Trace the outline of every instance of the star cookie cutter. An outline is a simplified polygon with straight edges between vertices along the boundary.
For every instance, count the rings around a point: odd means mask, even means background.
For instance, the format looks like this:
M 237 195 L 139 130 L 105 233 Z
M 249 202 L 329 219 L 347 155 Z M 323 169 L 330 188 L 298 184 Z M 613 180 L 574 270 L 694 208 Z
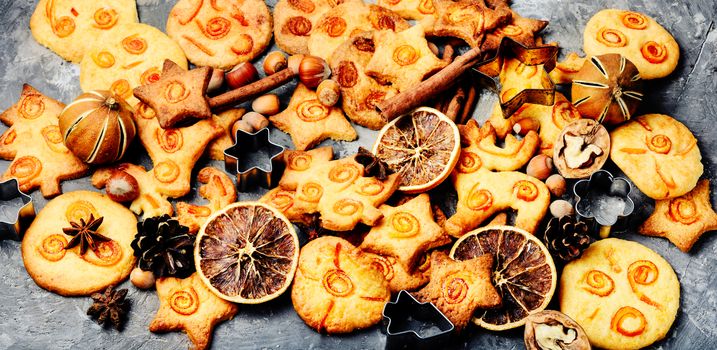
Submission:
M 529 103 L 550 106 L 554 104 L 555 86 L 548 74 L 555 67 L 558 51 L 556 46 L 549 45 L 533 47 L 527 47 L 515 41 L 508 37 L 504 37 L 494 57 L 477 64 L 471 71 L 479 81 L 498 92 L 500 104 L 504 117 L 508 118 L 512 115 L 524 104 Z M 548 84 L 542 89 L 524 89 L 507 101 L 502 101 L 500 94 L 501 87 L 500 78 L 501 69 L 505 58 L 516 58 L 525 65 L 534 66 L 542 64 L 546 75 L 548 75 L 545 80 Z
M 432 303 L 421 303 L 405 290 L 401 290 L 395 301 L 386 303 L 382 313 L 387 337 L 385 348 L 390 350 L 401 349 L 432 349 L 441 348 L 450 338 L 455 328 L 451 321 Z
M 264 128 L 254 133 L 249 133 L 242 130 L 237 130 L 236 136 L 234 145 L 224 151 L 225 159 L 225 170 L 232 174 L 236 174 L 237 178 L 237 182 L 240 192 L 245 192 L 257 185 L 270 189 L 279 177 L 283 167 L 280 161 L 281 157 L 285 150 L 284 147 L 271 141 L 268 128 Z
M 618 219 L 630 215 L 633 211 L 635 206 L 632 200 L 629 196 L 632 187 L 626 179 L 621 177 L 615 177 L 609 172 L 605 170 L 599 170 L 591 175 L 589 179 L 584 179 L 576 182 L 573 188 L 573 192 L 576 200 L 575 207 L 577 214 L 585 218 L 594 219 L 600 226 L 600 238 L 607 238 L 611 230 L 611 227 L 617 223 Z
M 9 239 L 19 241 L 22 239 L 24 232 L 35 217 L 35 211 L 32 197 L 22 192 L 19 188 L 19 184 L 17 179 L 13 178 L 0 183 L 0 240 Z

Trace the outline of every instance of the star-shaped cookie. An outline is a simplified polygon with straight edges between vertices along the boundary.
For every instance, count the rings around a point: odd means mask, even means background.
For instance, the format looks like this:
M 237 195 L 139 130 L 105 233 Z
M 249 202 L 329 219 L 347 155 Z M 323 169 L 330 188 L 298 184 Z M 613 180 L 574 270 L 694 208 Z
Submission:
M 360 245 L 360 249 L 378 254 L 396 257 L 405 266 L 410 269 L 416 265 L 417 261 L 425 251 L 450 243 L 450 239 L 439 225 L 435 223 L 428 194 L 423 193 L 397 207 L 382 205 L 379 209 L 383 214 L 383 218 L 378 225 L 373 227 Z
M 379 254 L 375 254 L 367 252 L 362 252 L 361 256 L 369 265 L 382 273 L 389 286 L 392 293 L 396 293 L 402 290 L 415 290 L 429 282 L 428 270 L 430 269 L 430 257 L 428 253 L 423 253 L 421 262 L 415 269 L 410 270 L 402 263 L 392 256 L 384 256 Z
M 455 261 L 442 252 L 436 251 L 431 256 L 430 282 L 426 286 L 413 295 L 421 302 L 432 302 L 454 325 L 457 331 L 464 330 L 477 308 L 491 308 L 501 305 L 501 298 L 493 285 L 491 280 L 493 260 L 493 255 L 487 254 L 469 260 Z
M 683 252 L 688 252 L 701 235 L 708 231 L 717 230 L 717 213 L 713 210 L 710 199 L 709 180 L 705 179 L 699 181 L 697 185 L 693 190 L 682 196 L 670 199 L 656 200 L 654 213 L 639 227 L 639 233 L 650 236 L 666 237 Z
M 17 103 L 0 115 L 0 120 L 11 127 L 0 136 L 0 157 L 12 161 L 2 177 L 2 181 L 12 178 L 17 178 L 20 190 L 27 193 L 39 187 L 45 198 L 54 197 L 61 193 L 60 181 L 78 178 L 85 174 L 88 170 L 88 166 L 70 152 L 64 144 L 58 125 L 58 117 L 65 105 L 44 95 L 29 85 L 24 83 L 20 98 Z
M 313 172 L 312 168 L 318 165 L 327 163 L 333 159 L 333 147 L 327 146 L 305 151 L 299 151 L 289 150 L 285 151 L 282 157 L 285 164 L 285 169 L 278 185 L 283 189 L 295 191 L 299 183 L 305 180 L 309 179 L 313 176 Z
M 485 39 L 480 48 L 485 52 L 497 50 L 503 37 L 509 37 L 522 45 L 530 47 L 536 45 L 535 37 L 540 32 L 548 25 L 548 21 L 541 20 L 523 17 L 508 8 L 508 10 L 511 14 L 511 19 L 505 23 L 485 35 Z
M 213 160 L 224 161 L 224 150 L 231 147 L 234 143 L 233 140 L 236 135 L 231 135 L 232 125 L 245 114 L 245 109 L 239 108 L 235 109 L 230 109 L 213 116 L 212 118 L 218 126 L 220 126 L 223 130 L 222 134 L 218 137 L 211 141 L 205 153 Z
M 421 23 L 427 28 L 426 32 L 433 36 L 443 36 L 460 38 L 472 47 L 478 47 L 482 44 L 486 32 L 491 30 L 508 21 L 511 15 L 510 10 L 503 7 L 499 7 L 495 9 L 491 9 L 486 6 L 483 0 L 433 0 L 435 11 L 434 16 L 424 18 Z
M 195 349 L 207 349 L 210 344 L 213 330 L 216 325 L 223 321 L 231 319 L 235 316 L 238 310 L 237 306 L 216 296 L 209 290 L 196 273 L 185 279 L 180 279 L 172 277 L 160 278 L 156 283 L 156 288 L 160 304 L 159 310 L 149 326 L 150 332 L 168 332 L 181 330 L 186 332 Z
M 188 227 L 190 233 L 196 233 L 202 225 L 212 213 L 218 211 L 237 200 L 237 192 L 234 183 L 226 173 L 214 167 L 205 167 L 198 172 L 197 177 L 197 181 L 202 184 L 198 190 L 200 196 L 208 200 L 209 203 L 205 205 L 197 205 L 185 202 L 177 202 L 176 206 L 177 218 L 180 224 Z
M 286 109 L 280 113 L 270 117 L 271 123 L 281 130 L 290 134 L 296 150 L 307 150 L 322 141 L 329 138 L 339 141 L 351 141 L 357 138 L 357 133 L 347 120 L 339 107 L 326 107 L 319 102 L 315 91 L 311 90 L 299 82 Z
M 210 118 L 212 114 L 205 96 L 212 70 L 208 67 L 203 67 L 190 70 L 185 70 L 171 60 L 165 60 L 160 78 L 156 82 L 136 87 L 133 91 L 135 97 L 155 110 L 160 124 L 162 128 L 170 128 L 191 118 L 205 119 Z
M 445 67 L 448 63 L 435 56 L 428 46 L 423 27 L 419 24 L 398 33 L 388 30 L 382 30 L 373 32 L 373 40 L 375 47 L 374 54 L 366 65 L 366 74 L 373 77 L 382 82 L 390 82 L 392 86 L 400 91 L 406 91 L 416 86 L 428 76 Z

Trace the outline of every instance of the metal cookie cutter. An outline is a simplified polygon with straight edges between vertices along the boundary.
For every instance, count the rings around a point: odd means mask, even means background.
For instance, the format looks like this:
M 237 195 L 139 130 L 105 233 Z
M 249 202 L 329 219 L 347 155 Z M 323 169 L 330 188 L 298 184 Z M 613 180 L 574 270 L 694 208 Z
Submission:
M 0 183 L 0 240 L 9 239 L 20 241 L 26 229 L 35 217 L 35 212 L 32 197 L 20 191 L 18 180 L 13 178 Z
M 555 86 L 547 74 L 555 67 L 558 50 L 556 46 L 549 45 L 534 47 L 527 47 L 505 36 L 501 42 L 495 57 L 479 63 L 471 71 L 474 76 L 478 76 L 479 81 L 498 92 L 498 98 L 505 118 L 509 118 L 525 103 L 545 105 L 550 106 L 554 104 Z M 515 58 L 527 66 L 533 66 L 542 65 L 546 75 L 542 89 L 524 89 L 507 101 L 503 101 L 500 95 L 501 90 L 500 75 L 504 60 L 509 58 Z
M 431 303 L 419 303 L 408 291 L 402 290 L 395 301 L 386 304 L 382 313 L 387 337 L 385 348 L 390 350 L 401 349 L 437 349 L 447 342 L 454 330 L 454 325 L 442 312 Z
M 249 133 L 241 130 L 237 130 L 235 144 L 224 151 L 225 159 L 225 171 L 236 174 L 237 178 L 237 182 L 240 192 L 245 192 L 254 186 L 259 185 L 266 188 L 271 188 L 275 182 L 280 176 L 283 169 L 283 164 L 280 160 L 285 148 L 270 141 L 268 128 L 264 128 L 254 133 Z
M 631 190 L 631 186 L 627 180 L 621 177 L 614 178 L 612 174 L 605 170 L 599 170 L 591 175 L 589 179 L 580 180 L 574 185 L 573 190 L 576 201 L 575 207 L 576 211 L 580 216 L 591 219 L 595 219 L 600 226 L 600 238 L 608 238 L 611 228 L 617 222 L 619 218 L 630 215 L 634 209 L 634 203 L 629 197 Z

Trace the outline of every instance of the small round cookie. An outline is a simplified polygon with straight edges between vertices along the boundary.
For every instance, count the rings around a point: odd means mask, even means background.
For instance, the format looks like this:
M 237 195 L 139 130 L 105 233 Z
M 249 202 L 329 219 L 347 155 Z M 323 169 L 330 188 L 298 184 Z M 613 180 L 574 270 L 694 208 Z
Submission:
M 135 0 L 117 0 L 112 2 L 88 0 L 40 0 L 37 5 L 30 19 L 30 28 L 34 38 L 41 44 L 53 51 L 66 60 L 79 64 L 84 54 L 98 36 L 120 24 L 138 22 L 138 17 Z
M 680 284 L 674 271 L 668 262 L 655 252 L 639 243 L 609 237 L 594 243 L 579 258 L 566 265 L 562 274 L 560 286 L 560 310 L 583 327 L 592 345 L 599 348 L 616 349 L 636 349 L 643 348 L 665 337 L 675 319 L 680 301 Z
M 589 56 L 596 56 L 611 53 L 621 54 L 635 64 L 643 79 L 652 79 L 665 77 L 673 71 L 677 65 L 680 54 L 678 44 L 670 33 L 653 19 L 640 13 L 615 9 L 605 9 L 594 15 L 588 22 L 584 31 L 584 51 Z
M 291 296 L 294 308 L 300 317 L 313 329 L 331 334 L 340 333 L 347 333 L 372 326 L 381 321 L 383 307 L 390 299 L 390 290 L 382 273 L 370 265 L 362 258 L 358 249 L 346 240 L 331 236 L 323 236 L 309 242 L 301 249 L 297 271 L 294 279 Z
M 687 127 L 672 117 L 660 114 L 647 114 L 639 117 L 613 130 L 610 134 L 612 144 L 610 156 L 613 161 L 635 184 L 644 193 L 655 200 L 672 198 L 684 195 L 694 188 L 703 172 L 703 166 L 701 162 L 701 155 L 696 139 Z
M 140 23 L 129 23 L 116 26 L 114 30 L 105 33 L 98 38 L 96 44 L 86 51 L 80 65 L 80 85 L 83 91 L 96 90 L 109 90 L 125 99 L 131 106 L 136 106 L 139 101 L 133 96 L 132 91 L 135 87 L 157 81 L 160 76 L 164 61 L 169 58 L 183 69 L 187 69 L 187 60 L 180 46 L 161 31 L 151 26 Z
M 172 9 L 167 20 L 166 33 L 181 46 L 190 62 L 198 66 L 208 66 L 228 70 L 242 62 L 251 61 L 267 48 L 272 34 L 272 26 L 271 13 L 263 0 L 245 0 L 203 1 L 179 0 Z
M 115 285 L 126 279 L 135 265 L 135 258 L 130 244 L 136 233 L 136 216 L 123 206 L 96 192 L 84 191 L 76 191 L 61 195 L 52 200 L 42 209 L 26 232 L 21 247 L 24 264 L 28 273 L 39 286 L 52 292 L 65 296 L 82 296 L 103 290 L 110 285 Z M 96 219 L 102 216 L 103 220 L 96 232 L 112 240 L 105 242 L 98 242 L 96 251 L 89 247 L 85 253 L 81 254 L 81 243 L 67 250 L 65 248 L 74 237 L 63 233 L 63 229 L 71 227 L 70 222 L 79 223 L 81 219 L 88 221 L 91 213 Z
M 296 54 L 310 54 L 307 45 L 310 34 L 323 14 L 336 5 L 336 1 L 332 0 L 279 0 L 274 8 L 274 36 L 277 46 L 291 55 Z

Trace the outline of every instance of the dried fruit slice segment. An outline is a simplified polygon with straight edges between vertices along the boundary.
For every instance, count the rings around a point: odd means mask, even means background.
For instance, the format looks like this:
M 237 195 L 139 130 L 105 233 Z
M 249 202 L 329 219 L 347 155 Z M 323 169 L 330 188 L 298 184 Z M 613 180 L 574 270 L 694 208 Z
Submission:
M 492 279 L 495 286 L 502 298 L 502 307 L 478 312 L 474 315 L 473 322 L 481 327 L 492 330 L 507 330 L 524 325 L 528 316 L 546 309 L 556 289 L 557 273 L 553 260 L 545 246 L 533 235 L 519 228 L 508 226 L 489 226 L 468 233 L 456 242 L 450 252 L 450 257 L 456 260 L 467 260 L 488 253 L 493 254 L 495 261 Z
M 373 153 L 388 165 L 391 170 L 402 173 L 402 181 L 399 190 L 410 193 L 418 193 L 427 191 L 437 186 L 447 178 L 457 162 L 460 149 L 460 137 L 456 125 L 440 111 L 427 107 L 421 107 L 396 119 L 388 124 L 381 130 L 373 147 Z
M 299 243 L 295 230 L 286 217 L 275 209 L 259 202 L 243 202 L 233 204 L 212 215 L 200 230 L 195 247 L 195 262 L 197 271 L 202 280 L 217 296 L 229 301 L 247 304 L 261 303 L 275 298 L 284 292 L 292 282 L 298 261 Z

